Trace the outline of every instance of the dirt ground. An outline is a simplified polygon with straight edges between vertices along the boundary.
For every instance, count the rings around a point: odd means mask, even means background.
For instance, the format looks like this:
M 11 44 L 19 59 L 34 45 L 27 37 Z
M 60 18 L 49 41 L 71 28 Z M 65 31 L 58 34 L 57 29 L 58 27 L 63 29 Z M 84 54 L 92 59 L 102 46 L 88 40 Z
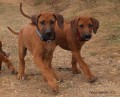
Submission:
M 81 15 L 89 15 L 98 19 L 100 23 L 100 27 L 97 34 L 93 35 L 92 39 L 86 43 L 82 49 L 81 53 L 83 58 L 90 68 L 93 73 L 99 78 L 95 83 L 89 84 L 86 80 L 82 74 L 73 75 L 71 71 L 65 68 L 71 68 L 71 52 L 64 50 L 59 47 L 56 47 L 52 63 L 57 73 L 65 82 L 59 83 L 60 93 L 57 95 L 52 94 L 50 89 L 43 79 L 41 74 L 36 66 L 32 61 L 32 57 L 29 52 L 26 58 L 26 79 L 21 81 L 16 79 L 16 75 L 10 74 L 5 64 L 3 64 L 2 70 L 0 76 L 0 97 L 120 97 L 120 1 L 118 0 L 45 0 L 38 5 L 38 2 L 35 2 L 36 0 L 0 0 L 0 39 L 3 43 L 3 49 L 10 52 L 10 59 L 17 70 L 18 68 L 18 55 L 17 36 L 10 33 L 6 27 L 9 26 L 18 31 L 25 24 L 31 21 L 22 16 L 19 10 L 19 3 L 22 1 L 23 3 L 23 8 L 25 12 L 32 15 L 33 14 L 44 11 L 57 12 L 61 13 L 65 18 L 67 20 L 73 19 L 75 17 Z M 63 69 L 58 69 L 61 68 Z

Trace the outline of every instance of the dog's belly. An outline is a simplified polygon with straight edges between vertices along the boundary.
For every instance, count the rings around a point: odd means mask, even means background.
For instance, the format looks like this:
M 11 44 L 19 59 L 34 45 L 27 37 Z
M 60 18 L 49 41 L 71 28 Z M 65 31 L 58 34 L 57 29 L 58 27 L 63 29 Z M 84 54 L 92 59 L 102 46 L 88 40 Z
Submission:
M 57 46 L 58 45 L 62 48 L 66 50 L 70 50 L 70 48 L 67 42 L 63 41 L 59 42 L 57 42 Z

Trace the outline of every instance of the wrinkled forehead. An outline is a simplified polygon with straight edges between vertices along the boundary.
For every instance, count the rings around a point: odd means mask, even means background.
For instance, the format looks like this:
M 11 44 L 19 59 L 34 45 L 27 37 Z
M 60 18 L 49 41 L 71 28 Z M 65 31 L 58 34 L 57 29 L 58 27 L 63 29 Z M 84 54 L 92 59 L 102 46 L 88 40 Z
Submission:
M 83 17 L 79 19 L 78 24 L 92 24 L 92 20 L 88 17 Z
M 42 20 L 47 21 L 52 21 L 50 20 L 55 21 L 55 18 L 53 14 L 49 13 L 42 13 L 39 18 L 38 21 L 44 21 Z

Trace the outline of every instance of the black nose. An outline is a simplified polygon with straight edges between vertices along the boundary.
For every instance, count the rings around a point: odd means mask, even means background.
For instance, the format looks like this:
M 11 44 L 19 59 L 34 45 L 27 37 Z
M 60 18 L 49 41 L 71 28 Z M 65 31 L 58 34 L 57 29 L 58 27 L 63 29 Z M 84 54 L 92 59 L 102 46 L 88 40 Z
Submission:
M 52 31 L 51 29 L 47 29 L 45 32 L 46 35 L 51 35 Z
M 86 34 L 85 36 L 84 34 L 84 39 L 87 40 L 89 40 L 91 38 L 91 34 Z

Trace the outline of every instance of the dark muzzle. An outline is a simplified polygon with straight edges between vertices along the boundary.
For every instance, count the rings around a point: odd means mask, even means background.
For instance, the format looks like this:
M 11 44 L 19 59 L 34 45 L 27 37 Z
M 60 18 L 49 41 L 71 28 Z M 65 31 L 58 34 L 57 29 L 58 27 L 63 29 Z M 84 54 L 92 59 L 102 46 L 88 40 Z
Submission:
M 82 40 L 87 41 L 91 39 L 92 35 L 90 34 L 85 34 L 84 36 L 83 34 Z
M 52 30 L 46 30 L 44 34 L 43 33 L 42 37 L 44 41 L 51 40 L 55 40 L 55 32 Z

